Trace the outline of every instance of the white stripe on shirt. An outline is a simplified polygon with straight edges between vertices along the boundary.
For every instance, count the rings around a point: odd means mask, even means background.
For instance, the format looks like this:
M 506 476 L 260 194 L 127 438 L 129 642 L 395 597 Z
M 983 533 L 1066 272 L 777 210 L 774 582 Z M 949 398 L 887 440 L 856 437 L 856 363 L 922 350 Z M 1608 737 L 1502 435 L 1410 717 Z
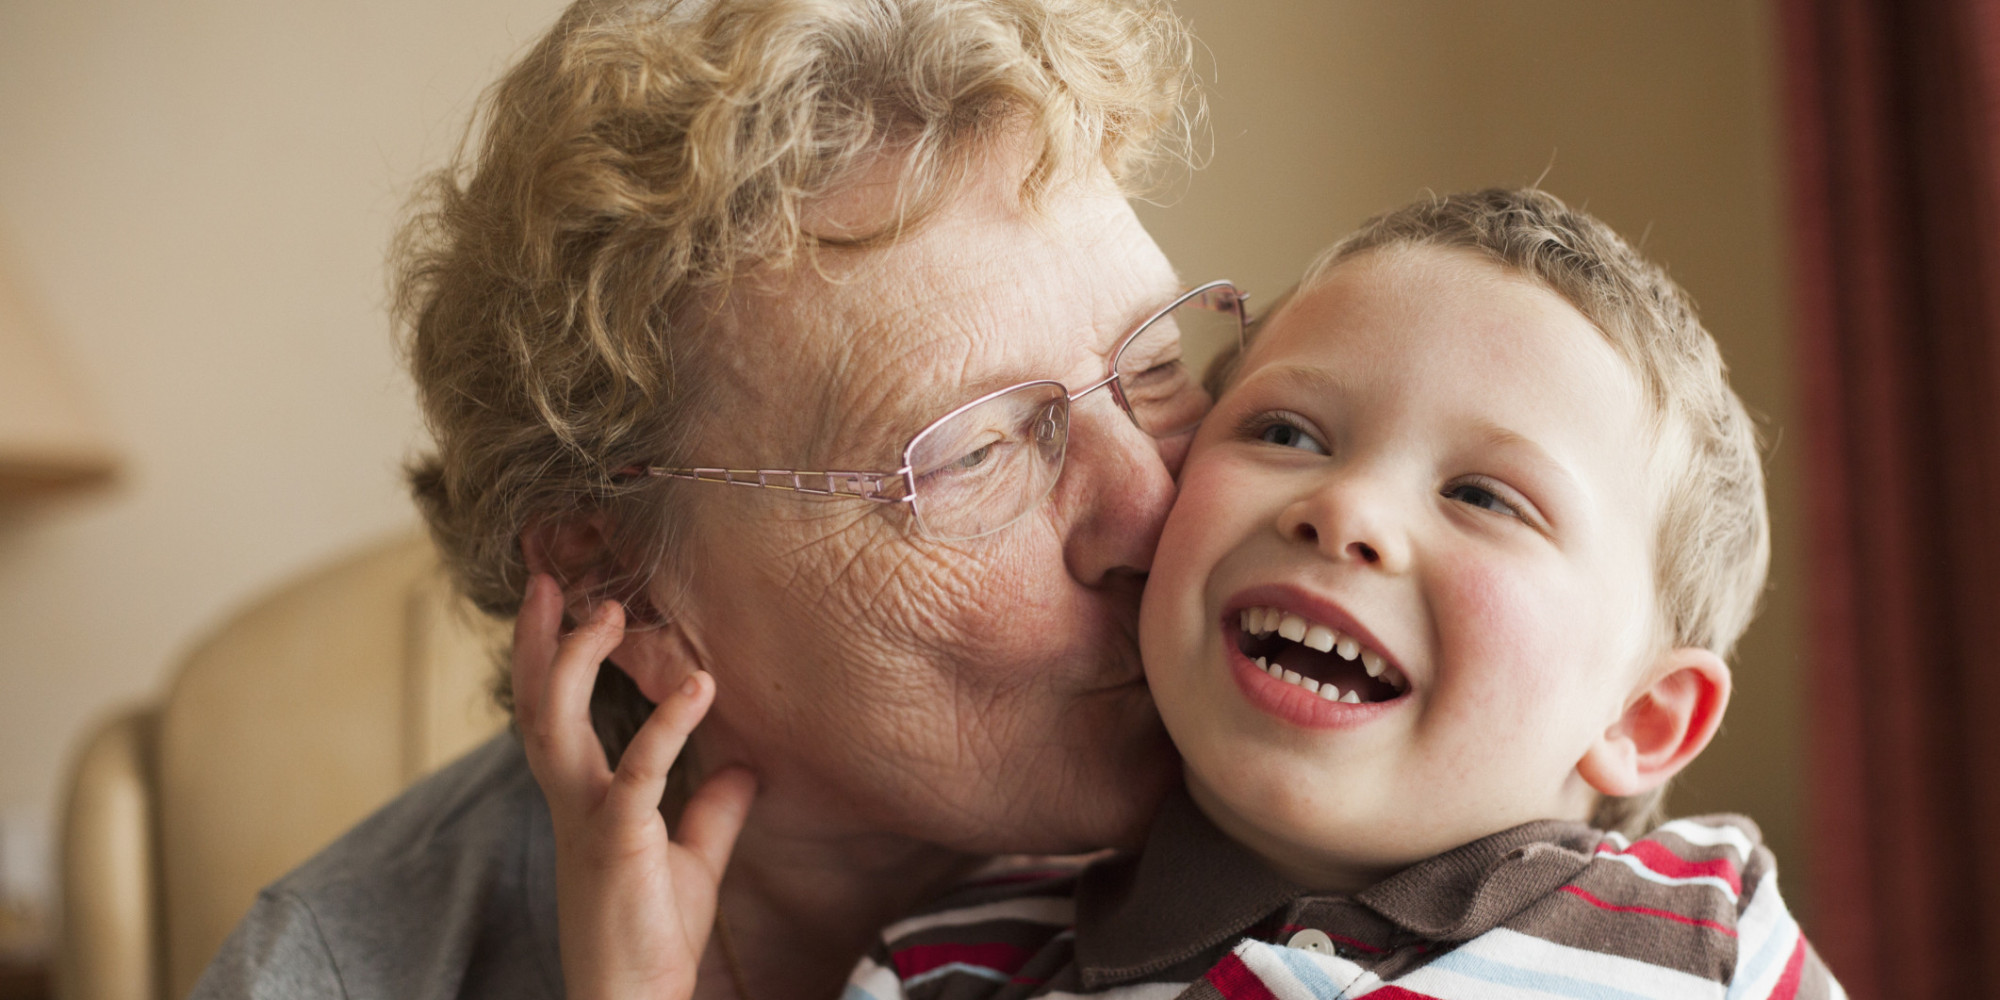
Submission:
M 909 918 L 889 926 L 881 934 L 882 940 L 894 942 L 912 933 L 938 927 L 960 926 L 1002 919 L 1064 927 L 1071 926 L 1075 920 L 1075 901 L 1070 896 L 1031 896 L 960 908 Z
M 1737 888 L 1727 880 L 1717 876 L 1708 875 L 1696 876 L 1673 876 L 1662 873 L 1646 865 L 1642 859 L 1630 854 L 1599 853 L 1596 858 L 1622 864 L 1643 879 L 1666 886 L 1709 886 L 1721 891 L 1733 904 L 1739 899 Z
M 1611 954 L 1571 947 L 1501 927 L 1490 931 L 1395 981 L 1397 985 L 1448 1000 L 1477 997 L 1584 998 L 1611 1000 L 1679 1000 L 1683 998 L 1722 998 L 1723 984 L 1673 969 Z

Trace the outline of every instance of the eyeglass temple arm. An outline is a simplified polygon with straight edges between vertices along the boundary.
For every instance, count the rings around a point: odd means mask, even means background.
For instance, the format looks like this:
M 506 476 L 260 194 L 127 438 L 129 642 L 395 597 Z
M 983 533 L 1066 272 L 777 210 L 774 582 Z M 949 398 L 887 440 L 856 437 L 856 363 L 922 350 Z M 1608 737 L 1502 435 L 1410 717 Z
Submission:
M 784 469 L 732 469 L 709 467 L 678 467 L 648 466 L 643 470 L 649 476 L 779 490 L 809 495 L 849 497 L 884 503 L 911 503 L 914 496 L 914 479 L 909 467 L 890 472 L 788 470 Z M 1198 301 L 1206 308 L 1228 308 L 1237 312 L 1240 321 L 1248 322 L 1246 295 L 1227 280 L 1218 280 L 1191 289 L 1142 325 L 1148 325 L 1185 302 Z M 1075 392 L 1064 391 L 1071 401 L 1117 381 L 1115 371 Z M 1214 302 L 1220 292 L 1221 303 Z
M 848 497 L 884 503 L 911 503 L 914 491 L 910 468 L 894 472 L 826 471 L 772 469 L 731 469 L 704 467 L 677 467 L 647 466 L 644 471 L 650 476 L 758 488 L 773 489 L 810 495 Z

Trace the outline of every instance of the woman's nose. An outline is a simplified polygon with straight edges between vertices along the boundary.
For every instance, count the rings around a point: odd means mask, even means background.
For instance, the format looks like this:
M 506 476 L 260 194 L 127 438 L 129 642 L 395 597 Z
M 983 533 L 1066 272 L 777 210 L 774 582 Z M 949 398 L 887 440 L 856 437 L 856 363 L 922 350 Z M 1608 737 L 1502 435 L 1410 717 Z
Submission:
M 1164 521 L 1177 492 L 1169 460 L 1177 462 L 1186 449 L 1184 443 L 1157 440 L 1136 427 L 1108 398 L 1090 406 L 1087 400 L 1073 411 L 1065 467 L 1055 487 L 1055 500 L 1066 525 L 1065 560 L 1072 577 L 1093 587 L 1118 578 L 1139 578 L 1149 571 Z
M 1379 494 L 1378 489 L 1354 476 L 1345 476 L 1323 484 L 1281 509 L 1276 530 L 1289 541 L 1314 547 L 1328 558 L 1371 567 L 1390 573 L 1403 573 L 1410 563 L 1410 543 L 1403 523 L 1391 500 Z

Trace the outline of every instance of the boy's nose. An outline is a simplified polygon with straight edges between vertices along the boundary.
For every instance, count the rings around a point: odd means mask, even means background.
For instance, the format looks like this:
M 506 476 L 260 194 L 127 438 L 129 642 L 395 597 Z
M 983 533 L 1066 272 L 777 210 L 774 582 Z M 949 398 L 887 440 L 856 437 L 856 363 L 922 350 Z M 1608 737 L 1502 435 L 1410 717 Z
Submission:
M 1344 483 L 1316 490 L 1282 509 L 1276 529 L 1288 540 L 1315 547 L 1328 558 L 1373 567 L 1389 573 L 1402 573 L 1409 567 L 1410 547 L 1406 533 L 1385 499 L 1371 496 L 1362 484 Z

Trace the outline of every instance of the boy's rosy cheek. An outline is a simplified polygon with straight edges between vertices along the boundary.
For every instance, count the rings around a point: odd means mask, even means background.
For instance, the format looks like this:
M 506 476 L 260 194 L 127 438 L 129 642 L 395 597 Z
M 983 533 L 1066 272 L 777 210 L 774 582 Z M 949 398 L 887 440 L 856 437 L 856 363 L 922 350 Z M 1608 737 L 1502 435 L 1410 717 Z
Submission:
M 1499 696 L 1511 703 L 1531 701 L 1563 683 L 1561 667 L 1564 657 L 1552 655 L 1563 645 L 1562 635 L 1579 623 L 1564 628 L 1563 617 L 1576 611 L 1568 601 L 1558 608 L 1515 567 L 1468 559 L 1441 576 L 1452 583 L 1439 597 L 1450 601 L 1455 610 L 1437 609 L 1441 645 L 1446 648 L 1448 661 L 1481 666 L 1493 672 Z M 1459 646 L 1458 655 L 1451 655 L 1452 646 Z
M 1239 503 L 1247 496 L 1247 488 L 1231 477 L 1222 462 L 1191 463 L 1184 471 L 1175 502 L 1169 513 L 1165 529 L 1169 535 L 1180 534 L 1179 545 L 1199 541 L 1199 537 L 1211 530 L 1217 514 L 1227 509 L 1233 500 Z

